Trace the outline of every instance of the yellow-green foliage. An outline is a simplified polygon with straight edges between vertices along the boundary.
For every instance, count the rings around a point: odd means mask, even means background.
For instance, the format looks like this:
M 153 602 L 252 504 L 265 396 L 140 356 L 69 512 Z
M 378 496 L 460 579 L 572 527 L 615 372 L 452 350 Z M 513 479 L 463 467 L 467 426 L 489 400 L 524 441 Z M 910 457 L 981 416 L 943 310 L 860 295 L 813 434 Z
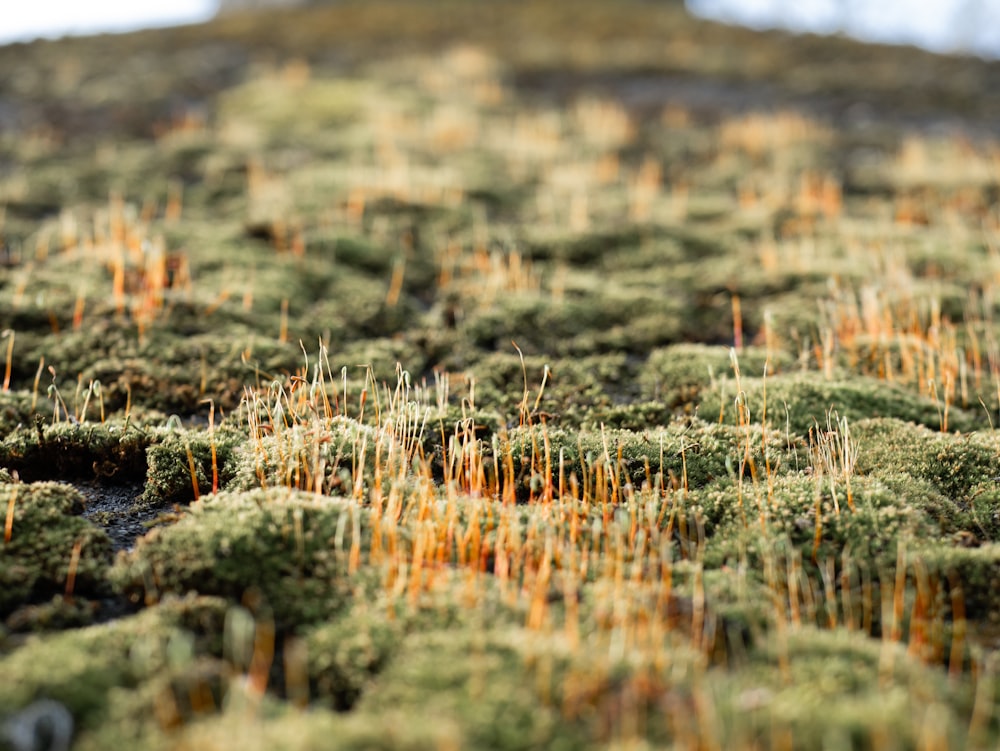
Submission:
M 250 591 L 259 591 L 281 625 L 314 623 L 330 616 L 343 606 L 350 592 L 347 561 L 352 545 L 361 545 L 357 530 L 363 511 L 341 500 L 283 489 L 246 493 L 209 495 L 191 506 L 191 513 L 172 527 L 155 530 L 137 543 L 135 550 L 117 561 L 110 580 L 135 602 L 188 593 L 223 596 L 239 601 Z
M 111 544 L 105 532 L 80 517 L 83 510 L 83 496 L 71 486 L 53 482 L 28 483 L 0 483 L 0 501 L 10 534 L 0 541 L 0 615 L 7 616 L 21 605 L 49 600 L 53 595 L 67 593 L 72 568 L 72 594 L 86 598 L 107 594 L 106 574 L 111 561 Z

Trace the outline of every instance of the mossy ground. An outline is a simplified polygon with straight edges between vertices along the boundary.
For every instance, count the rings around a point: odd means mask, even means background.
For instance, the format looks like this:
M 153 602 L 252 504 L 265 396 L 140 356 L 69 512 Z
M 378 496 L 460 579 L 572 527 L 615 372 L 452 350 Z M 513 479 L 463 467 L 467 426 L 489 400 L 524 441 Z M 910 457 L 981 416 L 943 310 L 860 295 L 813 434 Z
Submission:
M 1000 260 L 1000 69 L 996 64 L 831 39 L 753 33 L 692 20 L 678 3 L 363 2 L 228 18 L 200 27 L 0 48 L 4 127 L 0 128 L 0 512 L 5 522 L 0 565 L 0 724 L 9 732 L 42 700 L 56 701 L 74 717 L 74 748 L 599 748 L 994 748 L 1000 737 L 1000 594 L 1000 330 L 996 322 Z M 121 507 L 86 506 L 104 487 Z

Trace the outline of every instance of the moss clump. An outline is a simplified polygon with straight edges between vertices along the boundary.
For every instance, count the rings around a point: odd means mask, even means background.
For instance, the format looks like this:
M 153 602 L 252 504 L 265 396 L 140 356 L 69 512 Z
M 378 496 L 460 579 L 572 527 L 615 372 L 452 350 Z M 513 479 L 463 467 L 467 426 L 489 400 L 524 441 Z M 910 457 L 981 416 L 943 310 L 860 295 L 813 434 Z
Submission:
M 905 645 L 887 644 L 842 630 L 829 631 L 804 628 L 789 632 L 786 642 L 763 645 L 755 660 L 734 684 L 725 688 L 726 693 L 719 711 L 732 725 L 735 736 L 765 744 L 780 737 L 793 737 L 805 747 L 819 747 L 835 741 L 851 748 L 879 748 L 879 738 L 891 738 L 897 748 L 918 749 L 929 731 L 947 747 L 964 747 L 968 725 L 962 718 L 971 706 L 972 692 L 957 695 L 949 685 L 946 674 L 906 653 Z M 934 715 L 928 716 L 928 706 L 934 707 Z
M 523 293 L 509 296 L 494 307 L 473 309 L 466 312 L 459 327 L 459 332 L 471 346 L 478 349 L 504 351 L 513 339 L 526 355 L 579 356 L 622 351 L 622 342 L 628 342 L 627 352 L 634 354 L 644 353 L 653 347 L 680 339 L 681 305 L 675 301 L 665 303 L 662 297 L 646 296 L 622 288 L 585 299 L 567 299 L 560 303 L 554 303 L 539 294 Z M 665 304 L 677 309 L 663 311 Z
M 232 480 L 236 472 L 235 450 L 246 440 L 246 434 L 227 423 L 213 431 L 162 428 L 150 431 L 150 445 L 146 451 L 147 468 L 145 489 L 137 502 L 139 506 L 150 507 L 189 502 L 199 495 L 223 488 Z
M 84 497 L 71 486 L 53 482 L 28 484 L 15 483 L 0 485 L 0 507 L 5 511 L 13 505 L 14 512 L 10 540 L 1 544 L 3 553 L 0 562 L 0 615 L 6 616 L 21 605 L 41 602 L 66 591 L 74 550 L 78 548 L 78 557 L 74 568 L 73 593 L 81 597 L 94 596 L 107 591 L 105 577 L 112 558 L 112 544 L 104 531 L 80 517 L 84 509 Z
M 760 561 L 789 545 L 798 552 L 802 560 L 838 560 L 845 551 L 874 570 L 894 564 L 900 541 L 941 539 L 941 529 L 911 499 L 873 478 L 852 478 L 849 495 L 847 484 L 838 478 L 792 474 L 778 478 L 773 482 L 744 487 L 741 499 L 736 487 L 713 487 L 695 491 L 686 502 L 690 511 L 701 519 L 710 541 L 708 555 L 719 564 L 729 556 L 734 561 L 747 554 Z
M 496 410 L 509 423 L 517 424 L 522 416 L 522 404 L 527 390 L 526 413 L 545 414 L 551 423 L 567 428 L 601 422 L 600 415 L 618 405 L 624 405 L 637 395 L 634 381 L 635 365 L 623 352 L 576 357 L 553 357 L 525 356 L 523 363 L 515 351 L 490 353 L 481 359 L 474 368 L 475 386 L 474 398 L 476 406 Z M 463 398 L 470 396 L 468 389 L 461 384 L 451 384 L 456 396 Z
M 186 672 L 199 654 L 208 654 L 206 633 L 221 633 L 226 604 L 213 598 L 190 598 L 185 600 L 169 600 L 140 614 L 108 623 L 62 633 L 31 636 L 16 650 L 0 659 L 0 674 L 18 677 L 0 684 L 0 712 L 9 716 L 41 698 L 58 701 L 70 711 L 83 737 L 115 718 L 108 715 L 113 696 L 138 691 L 144 700 L 130 707 L 134 713 L 129 723 L 157 725 L 153 696 L 142 687 L 149 680 L 169 680 Z
M 21 605 L 6 619 L 5 624 L 10 631 L 15 633 L 47 631 L 81 627 L 92 623 L 99 612 L 101 606 L 97 601 L 85 599 L 81 597 L 66 597 L 62 594 L 53 596 L 48 602 Z
M 858 473 L 876 475 L 903 470 L 911 477 L 928 481 L 939 491 L 965 510 L 969 509 L 973 498 L 995 489 L 1000 473 L 1000 443 L 993 434 L 979 432 L 964 436 L 945 434 L 892 419 L 872 419 L 857 422 L 851 426 L 851 434 L 861 448 L 857 464 Z
M 521 478 L 524 490 L 537 492 L 547 470 L 553 482 L 558 482 L 561 460 L 567 481 L 572 472 L 583 485 L 599 478 L 613 486 L 612 476 L 616 476 L 619 485 L 640 488 L 645 484 L 695 488 L 736 475 L 742 470 L 748 477 L 752 472 L 763 471 L 768 463 L 774 472 L 794 457 L 796 444 L 789 445 L 785 436 L 775 431 L 753 426 L 747 428 L 709 423 L 693 418 L 653 430 L 639 431 L 615 430 L 592 430 L 570 431 L 538 425 L 510 430 L 505 441 L 499 442 L 501 462 L 509 450 L 516 476 Z
M 320 625 L 304 634 L 304 640 L 308 655 L 308 668 L 311 692 L 318 701 L 340 711 L 352 708 L 363 693 L 398 650 L 404 631 L 402 620 L 387 620 L 384 611 L 375 612 L 369 605 L 354 606 L 333 623 Z
M 65 422 L 50 424 L 37 418 L 31 427 L 22 426 L 6 436 L 0 445 L 0 461 L 10 469 L 17 470 L 23 479 L 72 478 L 134 480 L 142 477 L 145 472 L 145 449 L 152 442 L 147 434 L 127 423 L 109 422 L 105 424 Z
M 325 490 L 347 492 L 352 486 L 351 469 L 356 466 L 362 468 L 368 480 L 371 476 L 377 443 L 388 438 L 385 434 L 354 419 L 343 417 L 335 417 L 328 421 L 309 421 L 273 429 L 269 422 L 264 435 L 252 441 L 250 446 L 243 446 L 235 457 L 232 489 L 249 489 L 259 487 L 281 487 L 314 490 L 320 483 Z M 395 468 L 391 468 L 385 475 L 395 477 Z
M 360 713 L 377 716 L 387 711 L 430 716 L 460 729 L 463 746 L 498 749 L 557 748 L 581 747 L 586 737 L 583 724 L 565 719 L 553 699 L 546 701 L 534 690 L 541 682 L 529 665 L 531 647 L 521 630 L 495 631 L 487 627 L 485 631 L 461 630 L 432 631 L 411 635 L 381 676 L 377 685 L 363 697 L 358 707 Z M 561 662 L 562 658 L 550 655 L 550 659 Z
M 51 403 L 43 398 L 38 398 L 30 393 L 21 391 L 0 391 L 0 434 L 8 435 L 18 428 L 31 425 L 34 415 L 39 414 L 44 419 L 51 419 L 52 414 Z
M 931 580 L 942 593 L 956 594 L 961 598 L 966 616 L 979 621 L 988 631 L 994 631 L 1000 624 L 1000 545 L 991 543 L 976 547 L 934 546 L 916 545 L 909 555 L 910 559 L 919 562 L 921 576 L 925 577 L 925 582 Z
M 890 417 L 940 430 L 943 420 L 943 405 L 891 383 L 863 377 L 855 377 L 849 380 L 822 380 L 815 374 L 804 375 L 794 374 L 765 379 L 742 379 L 741 384 L 753 421 L 760 421 L 766 405 L 767 420 L 771 425 L 798 435 L 805 435 L 818 425 L 820 430 L 826 430 L 828 416 L 833 409 L 838 416 L 852 422 L 875 417 Z M 729 383 L 704 393 L 698 413 L 707 420 L 722 414 L 724 423 L 736 423 L 738 418 L 734 402 L 737 396 L 735 384 Z M 966 431 L 980 427 L 981 420 L 972 413 L 953 408 L 949 412 L 948 429 Z
M 347 555 L 353 543 L 353 521 L 364 512 L 347 501 L 284 489 L 210 495 L 191 505 L 188 513 L 173 526 L 156 529 L 138 541 L 135 550 L 119 558 L 110 574 L 117 588 L 136 602 L 153 601 L 165 595 L 193 592 L 224 597 L 237 602 L 250 590 L 257 591 L 272 610 L 278 626 L 307 625 L 328 619 L 344 606 L 351 592 L 347 572 Z
M 660 348 L 653 350 L 639 372 L 638 379 L 644 397 L 662 402 L 670 409 L 691 412 L 702 402 L 702 394 L 718 388 L 717 383 L 724 380 L 732 385 L 734 376 L 732 349 L 728 347 L 689 343 L 683 343 Z M 770 353 L 762 347 L 747 347 L 740 352 L 737 359 L 742 379 L 753 382 L 767 370 L 769 378 L 791 366 L 791 359 L 784 352 Z M 715 414 L 706 409 L 702 413 L 702 417 L 712 420 Z M 730 385 L 726 392 L 735 394 L 735 386 Z
M 443 748 L 457 748 L 462 746 L 462 735 L 453 720 L 431 715 L 418 709 L 405 711 L 391 708 L 373 713 L 352 712 L 340 715 L 320 707 L 312 707 L 305 712 L 266 699 L 252 720 L 248 720 L 248 708 L 244 702 L 235 701 L 218 717 L 208 718 L 179 729 L 172 738 L 176 747 L 211 749 L 238 748 L 248 751 L 269 751 L 273 749 L 300 751 L 329 747 L 334 738 L 337 748 L 346 751 L 436 751 Z

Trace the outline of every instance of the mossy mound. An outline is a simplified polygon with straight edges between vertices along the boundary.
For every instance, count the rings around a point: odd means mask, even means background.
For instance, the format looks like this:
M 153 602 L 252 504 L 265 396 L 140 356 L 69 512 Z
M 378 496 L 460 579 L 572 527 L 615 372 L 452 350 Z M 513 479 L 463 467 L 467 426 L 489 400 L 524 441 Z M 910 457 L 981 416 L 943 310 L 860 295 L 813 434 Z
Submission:
M 651 431 L 605 430 L 570 431 L 539 425 L 514 429 L 499 443 L 501 460 L 509 449 L 515 472 L 525 491 L 537 495 L 548 480 L 557 485 L 561 471 L 566 482 L 573 473 L 581 485 L 597 479 L 622 491 L 625 485 L 637 490 L 645 485 L 662 488 L 699 487 L 743 473 L 747 476 L 773 471 L 796 460 L 798 444 L 779 432 L 754 426 L 745 428 L 709 423 L 692 417 Z
M 350 502 L 296 491 L 277 489 L 208 495 L 190 506 L 187 514 L 170 527 L 156 529 L 138 541 L 135 550 L 119 558 L 110 575 L 116 587 L 135 602 L 154 601 L 168 594 L 198 593 L 225 597 L 238 603 L 248 592 L 258 592 L 281 626 L 304 625 L 327 619 L 345 605 L 351 593 L 346 560 L 352 545 L 362 541 L 353 539 L 355 524 L 364 512 Z
M 138 735 L 161 728 L 157 716 L 157 698 L 167 698 L 164 689 L 192 668 L 198 656 L 212 654 L 210 634 L 222 633 L 226 604 L 213 598 L 189 598 L 185 600 L 166 600 L 162 605 L 117 621 L 62 633 L 31 636 L 16 650 L 0 659 L 0 672 L 18 678 L 0 685 L 0 705 L 5 720 L 41 698 L 59 702 L 72 714 L 82 744 L 92 731 L 117 727 L 116 734 L 134 732 Z M 128 713 L 118 713 L 116 706 L 128 709 Z M 135 738 L 127 737 L 119 740 L 134 742 Z
M 81 517 L 84 509 L 84 497 L 71 486 L 53 482 L 41 482 L 29 484 L 13 483 L 0 485 L 0 504 L 9 522 L 10 539 L 2 543 L 3 556 L 0 560 L 0 616 L 6 616 L 22 605 L 47 601 L 57 594 L 71 594 L 83 598 L 100 596 L 109 592 L 106 576 L 112 557 L 112 543 L 102 530 Z
M 146 470 L 145 450 L 152 440 L 145 432 L 128 422 L 80 423 L 63 420 L 53 424 L 36 417 L 30 428 L 24 427 L 6 435 L 0 445 L 0 463 L 17 472 L 25 480 L 61 478 L 136 480 L 144 477 Z
M 545 683 L 552 681 L 558 685 L 559 676 L 539 674 L 531 665 L 532 649 L 525 633 L 487 630 L 480 633 L 445 631 L 431 631 L 409 637 L 406 647 L 387 668 L 376 687 L 364 696 L 359 706 L 359 712 L 380 715 L 387 711 L 401 711 L 407 714 L 424 714 L 459 729 L 464 745 L 482 748 L 511 749 L 580 747 L 588 736 L 583 725 L 563 717 L 554 695 L 544 699 Z M 551 653 L 547 658 L 557 663 L 564 660 Z
M 650 352 L 638 375 L 644 397 L 663 402 L 668 408 L 692 411 L 702 400 L 702 394 L 716 389 L 719 381 L 734 383 L 735 365 L 738 365 L 741 377 L 751 383 L 765 374 L 771 377 L 790 368 L 793 361 L 782 351 L 770 352 L 760 347 L 748 347 L 741 350 L 737 356 L 733 348 L 693 343 L 683 343 L 655 349 Z M 714 415 L 706 409 L 701 415 L 706 419 L 712 419 Z M 729 385 L 728 392 L 735 392 L 735 387 Z
M 794 474 L 783 476 L 770 483 L 746 484 L 741 490 L 733 486 L 707 488 L 693 492 L 686 502 L 689 511 L 703 523 L 711 558 L 735 562 L 748 554 L 761 561 L 787 545 L 786 552 L 797 551 L 802 560 L 826 561 L 846 555 L 876 570 L 890 567 L 896 560 L 898 544 L 914 540 L 942 539 L 944 535 L 932 517 L 922 512 L 919 496 L 911 498 L 873 478 L 855 477 L 849 486 L 842 478 Z
M 401 642 L 405 627 L 401 620 L 387 620 L 385 611 L 375 612 L 368 608 L 353 608 L 333 623 L 320 625 L 304 634 L 304 642 L 308 657 L 308 670 L 311 695 L 336 710 L 343 711 L 352 708 L 388 662 L 403 648 Z
M 388 437 L 386 433 L 347 417 L 335 417 L 327 421 L 317 419 L 274 429 L 269 422 L 260 438 L 242 446 L 235 459 L 232 489 L 250 489 L 260 487 L 293 488 L 312 490 L 321 487 L 330 491 L 347 492 L 351 486 L 351 469 L 361 467 L 370 479 L 378 443 Z M 395 476 L 395 471 L 386 471 L 387 477 Z
M 732 725 L 734 735 L 748 744 L 777 745 L 782 737 L 791 737 L 811 748 L 835 743 L 854 748 L 876 748 L 880 738 L 890 739 L 897 749 L 918 749 L 929 736 L 947 747 L 963 747 L 969 740 L 967 723 L 962 720 L 974 697 L 969 692 L 957 695 L 949 688 L 946 674 L 908 654 L 903 644 L 879 642 L 842 629 L 830 631 L 803 628 L 790 631 L 780 644 L 774 643 L 762 651 L 758 663 L 749 667 L 737 685 L 727 687 L 721 711 Z
M 52 414 L 51 403 L 43 397 L 23 391 L 0 391 L 0 433 L 6 436 L 21 427 L 30 426 L 36 413 L 44 420 L 51 420 Z
M 137 502 L 139 506 L 158 507 L 175 503 L 187 503 L 202 495 L 225 488 L 236 474 L 236 449 L 246 441 L 246 433 L 229 422 L 212 431 L 192 430 L 173 426 L 153 429 L 148 432 L 150 444 L 146 451 L 146 479 L 143 492 Z
M 988 501 L 989 495 L 1000 480 L 1000 442 L 992 433 L 980 432 L 963 436 L 936 432 L 930 429 L 892 419 L 872 419 L 859 421 L 851 426 L 851 435 L 863 449 L 858 455 L 857 472 L 876 476 L 888 472 L 903 471 L 912 478 L 928 481 L 940 492 L 966 510 L 970 508 L 974 498 L 981 497 L 980 503 Z
M 266 751 L 270 749 L 281 749 L 285 751 L 304 751 L 328 747 L 334 738 L 337 748 L 347 751 L 434 751 L 443 747 L 460 745 L 463 737 L 453 721 L 419 712 L 404 712 L 391 709 L 374 714 L 353 712 L 347 715 L 320 708 L 312 708 L 306 712 L 273 702 L 265 702 L 263 707 L 248 707 L 245 702 L 234 702 L 221 716 L 202 720 L 179 730 L 175 737 L 176 743 L 192 748 L 221 750 L 236 747 L 249 751 Z
M 942 596 L 955 597 L 961 605 L 962 613 L 978 622 L 972 631 L 981 630 L 984 634 L 993 633 L 1000 623 L 1000 545 L 992 543 L 974 547 L 942 546 L 921 545 L 918 541 L 907 554 L 915 565 L 914 575 L 924 576 L 924 584 L 931 584 Z
M 804 437 L 811 429 L 826 430 L 832 410 L 834 420 L 845 417 L 851 422 L 876 417 L 888 417 L 940 430 L 946 423 L 948 430 L 969 431 L 983 427 L 984 417 L 952 407 L 945 424 L 945 405 L 897 385 L 869 378 L 855 376 L 848 380 L 822 380 L 815 374 L 804 375 L 794 374 L 765 379 L 741 379 L 741 388 L 753 421 L 760 421 L 765 413 L 770 425 Z M 704 393 L 697 411 L 704 419 L 714 419 L 721 416 L 722 421 L 731 424 L 738 422 L 736 384 L 729 382 Z

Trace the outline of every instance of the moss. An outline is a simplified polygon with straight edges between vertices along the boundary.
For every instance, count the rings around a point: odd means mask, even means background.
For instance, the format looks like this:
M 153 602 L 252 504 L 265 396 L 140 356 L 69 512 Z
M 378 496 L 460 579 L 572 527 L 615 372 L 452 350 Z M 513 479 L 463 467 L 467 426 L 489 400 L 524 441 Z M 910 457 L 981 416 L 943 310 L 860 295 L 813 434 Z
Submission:
M 558 708 L 542 700 L 531 687 L 533 671 L 528 667 L 521 640 L 515 632 L 481 633 L 431 631 L 411 636 L 407 641 L 406 648 L 387 668 L 376 687 L 364 697 L 359 705 L 359 713 L 379 715 L 387 711 L 420 712 L 460 729 L 465 744 L 479 748 L 513 749 L 578 747 L 585 740 L 580 725 L 563 719 Z
M 386 620 L 385 611 L 375 611 L 368 607 L 353 607 L 333 623 L 320 625 L 304 634 L 305 647 L 308 653 L 308 667 L 311 693 L 315 700 L 341 711 L 351 709 L 385 666 L 399 651 L 404 625 L 399 621 Z
M 528 395 L 527 411 L 537 417 L 544 414 L 549 423 L 569 428 L 598 423 L 601 416 L 620 406 L 624 407 L 634 396 L 635 386 L 632 380 L 636 369 L 633 361 L 622 352 L 576 357 L 525 356 L 523 365 L 516 351 L 489 353 L 472 366 L 470 376 L 461 383 L 451 382 L 450 389 L 456 399 L 474 399 L 474 404 L 499 413 L 507 424 L 520 422 L 525 389 Z
M 338 748 L 348 751 L 430 751 L 462 742 L 463 737 L 453 721 L 416 711 L 389 709 L 369 714 L 354 712 L 343 716 L 318 707 L 303 712 L 286 706 L 265 704 L 264 710 L 254 720 L 248 721 L 246 707 L 236 702 L 219 717 L 200 721 L 183 728 L 175 735 L 175 742 L 191 748 L 222 749 L 236 746 L 247 751 L 265 751 L 269 749 L 284 749 L 288 751 L 303 751 L 327 747 L 334 738 Z
M 748 476 L 753 472 L 763 473 L 766 464 L 761 448 L 766 445 L 771 471 L 778 471 L 780 466 L 794 457 L 795 446 L 789 447 L 784 436 L 775 431 L 763 431 L 758 427 L 743 428 L 707 423 L 695 418 L 653 430 L 637 431 L 615 430 L 597 430 L 571 431 L 535 426 L 510 430 L 505 442 L 500 443 L 501 461 L 509 449 L 515 471 L 525 490 L 529 489 L 533 476 L 549 471 L 553 481 L 557 483 L 561 460 L 567 479 L 570 473 L 576 474 L 582 485 L 599 472 L 610 486 L 612 473 L 617 475 L 619 484 L 640 488 L 645 484 L 695 488 L 736 475 L 741 469 Z
M 910 559 L 920 565 L 920 574 L 931 578 L 935 586 L 948 595 L 955 593 L 963 604 L 965 614 L 970 618 L 980 621 L 985 630 L 993 630 L 1000 622 L 1000 546 L 991 543 L 972 548 L 949 546 L 916 545 L 909 554 Z
M 253 80 L 230 90 L 220 99 L 220 117 L 224 120 L 237 120 L 253 112 L 254 119 L 269 130 L 286 133 L 318 128 L 338 126 L 357 115 L 361 109 L 365 92 L 365 82 L 348 80 L 326 81 L 307 81 L 298 86 L 289 86 L 279 78 Z
M 857 472 L 875 476 L 904 469 L 909 476 L 930 482 L 941 493 L 965 510 L 970 509 L 971 499 L 991 490 L 997 481 L 997 463 L 1000 447 L 995 437 L 987 433 L 975 433 L 964 436 L 944 434 L 891 419 L 862 420 L 851 426 L 851 434 L 861 447 L 857 464 Z
M 53 596 L 51 600 L 34 604 L 22 604 L 8 616 L 5 622 L 6 627 L 13 633 L 55 631 L 84 626 L 94 622 L 100 611 L 100 603 L 94 600 L 90 600 L 79 597 L 68 597 L 61 594 Z
M 847 485 L 842 479 L 791 474 L 769 484 L 747 485 L 740 496 L 735 487 L 711 488 L 693 493 L 686 503 L 702 520 L 713 549 L 709 556 L 726 555 L 737 561 L 740 549 L 760 560 L 774 553 L 773 545 L 788 544 L 800 554 L 802 560 L 837 560 L 845 553 L 873 570 L 889 567 L 896 559 L 898 543 L 913 540 L 942 539 L 942 531 L 912 500 L 874 479 L 857 477 L 851 481 L 849 497 Z
M 126 422 L 90 423 L 82 424 L 64 421 L 53 424 L 37 420 L 29 427 L 23 426 L 5 436 L 0 446 L 4 464 L 25 479 L 74 478 L 96 478 L 126 480 L 141 478 L 145 471 L 145 450 L 151 441 L 145 432 Z
M 30 426 L 35 414 L 39 414 L 43 419 L 51 419 L 52 413 L 51 405 L 44 397 L 39 398 L 27 392 L 9 391 L 1 391 L 0 396 L 0 432 L 6 435 L 21 427 Z
M 83 495 L 70 486 L 52 482 L 28 484 L 7 484 L 0 486 L 0 506 L 7 511 L 13 502 L 13 515 L 10 540 L 3 544 L 3 555 L 0 564 L 0 615 L 6 616 L 22 605 L 49 600 L 52 596 L 66 591 L 72 560 L 76 557 L 72 592 L 81 598 L 95 597 L 107 592 L 106 575 L 112 556 L 111 542 L 104 532 L 81 517 L 84 507 Z
M 943 406 L 894 384 L 860 377 L 844 380 L 825 381 L 812 374 L 777 376 L 766 380 L 743 378 L 741 382 L 752 420 L 759 421 L 766 410 L 768 421 L 773 426 L 803 436 L 812 428 L 826 429 L 828 413 L 834 409 L 835 416 L 848 419 L 851 423 L 876 416 L 899 419 L 937 429 L 941 427 Z M 737 397 L 735 385 L 730 383 L 703 393 L 698 413 L 707 419 L 722 414 L 725 422 L 735 424 L 738 415 L 732 401 Z M 969 413 L 954 408 L 949 415 L 949 429 L 969 431 L 979 426 L 980 420 Z
M 329 491 L 345 491 L 352 486 L 352 469 L 356 466 L 361 467 L 366 481 L 371 479 L 377 444 L 387 438 L 383 433 L 352 418 L 336 417 L 327 422 L 318 420 L 295 424 L 285 428 L 270 429 L 251 446 L 243 445 L 237 455 L 232 484 L 233 489 L 247 489 L 259 487 L 292 487 L 304 490 L 315 490 L 317 483 Z M 387 467 L 385 474 L 390 477 L 396 474 Z M 369 413 L 376 411 L 369 405 Z
M 206 494 L 225 487 L 236 474 L 236 450 L 246 439 L 245 434 L 230 423 L 225 423 L 213 432 L 166 428 L 150 430 L 151 443 L 146 452 L 147 467 L 145 487 L 136 505 L 140 507 L 158 507 L 176 503 L 187 503 L 195 499 L 196 495 Z
M 277 489 L 210 495 L 191 505 L 189 512 L 174 525 L 154 530 L 138 541 L 134 550 L 118 560 L 110 576 L 116 587 L 135 602 L 153 601 L 167 594 L 197 593 L 225 597 L 237 602 L 249 591 L 259 592 L 281 626 L 313 624 L 339 612 L 350 595 L 346 558 L 352 543 L 353 517 L 365 513 L 346 501 L 294 491 Z
M 970 705 L 971 694 L 965 693 L 957 703 L 943 673 L 925 665 L 906 653 L 903 645 L 886 644 L 844 631 L 824 631 L 808 628 L 793 630 L 782 645 L 773 644 L 761 654 L 759 669 L 749 671 L 741 693 L 729 693 L 720 711 L 732 721 L 736 734 L 762 742 L 786 735 L 813 747 L 836 740 L 855 748 L 877 749 L 884 738 L 892 738 L 898 748 L 917 749 L 928 731 L 924 724 L 913 722 L 915 716 L 929 721 L 927 706 L 935 706 L 933 733 L 950 746 L 964 745 L 967 727 L 961 718 Z
M 690 411 L 700 403 L 702 393 L 714 390 L 717 381 L 733 382 L 733 350 L 728 347 L 684 343 L 652 350 L 637 377 L 644 396 L 662 402 L 669 408 Z M 742 349 L 737 358 L 742 378 L 752 381 L 764 373 L 765 363 L 770 377 L 789 368 L 792 362 L 784 352 L 772 353 L 758 346 Z M 706 410 L 702 414 L 707 420 L 713 416 Z M 728 390 L 736 392 L 731 384 Z
M 14 713 L 42 697 L 61 702 L 72 714 L 79 729 L 85 734 L 107 723 L 113 695 L 131 691 L 157 676 L 182 675 L 197 653 L 204 650 L 204 629 L 220 632 L 225 609 L 221 601 L 203 598 L 165 601 L 162 606 L 107 624 L 96 625 L 63 633 L 30 636 L 17 650 L 0 658 L 0 670 L 7 675 L 17 675 L 18 681 L 6 681 L 0 688 L 0 704 L 5 714 Z M 145 700 L 133 705 L 131 722 L 143 725 L 156 722 L 151 695 L 140 688 Z
M 473 347 L 488 350 L 504 350 L 513 339 L 526 355 L 576 356 L 622 351 L 621 342 L 629 342 L 626 352 L 641 353 L 655 346 L 680 339 L 679 310 L 663 310 L 664 300 L 638 295 L 635 291 L 613 290 L 595 298 L 565 300 L 558 304 L 537 295 L 525 293 L 508 297 L 495 307 L 465 311 L 459 331 Z
M 81 748 L 198 748 L 719 747 L 994 747 L 989 651 L 996 643 L 997 445 L 977 396 L 993 409 L 991 343 L 998 337 L 988 280 L 994 279 L 995 147 L 985 138 L 902 134 L 903 121 L 960 120 L 974 133 L 998 110 L 994 69 L 978 61 L 831 39 L 755 33 L 692 19 L 680 3 L 388 1 L 348 2 L 220 19 L 203 26 L 0 48 L 0 98 L 13 126 L 0 133 L 0 331 L 9 330 L 11 390 L 0 393 L 0 497 L 38 496 L 44 515 L 17 501 L 12 540 L 0 560 L 4 624 L 0 713 L 47 695 L 72 707 Z M 851 482 L 818 460 L 830 409 L 847 418 L 858 455 Z M 121 526 L 115 540 L 127 547 L 143 520 L 172 503 L 155 530 L 114 562 L 94 521 Z M 83 479 L 108 504 L 81 519 L 75 493 L 13 480 Z M 875 102 L 864 125 L 817 116 L 840 101 Z M 68 552 L 86 527 L 74 599 L 64 599 Z M 738 416 L 729 344 L 737 344 L 748 415 Z M 922 397 L 931 382 L 955 393 L 945 435 L 943 405 Z M 244 674 L 265 649 L 271 618 L 275 629 L 271 667 Z M 317 343 L 324 356 L 325 395 L 316 390 Z M 748 100 L 782 112 L 736 112 Z M 457 435 L 470 453 L 447 455 Z M 30 560 L 6 554 L 30 542 Z M 964 736 L 983 717 L 981 738 Z

